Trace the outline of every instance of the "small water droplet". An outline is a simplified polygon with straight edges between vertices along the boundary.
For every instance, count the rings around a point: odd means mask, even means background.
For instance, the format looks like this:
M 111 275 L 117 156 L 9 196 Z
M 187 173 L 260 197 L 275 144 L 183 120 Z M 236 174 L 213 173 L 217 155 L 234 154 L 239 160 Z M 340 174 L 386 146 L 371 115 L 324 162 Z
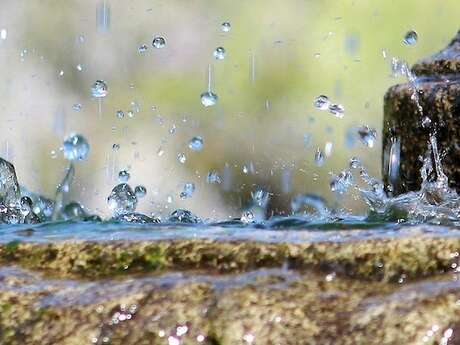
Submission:
M 201 99 L 201 103 L 206 107 L 214 106 L 217 103 L 218 99 L 218 95 L 210 91 L 205 91 L 207 92 L 203 92 L 200 97 Z
M 177 157 L 178 161 L 183 164 L 186 162 L 186 157 L 184 153 L 179 153 Z
M 221 31 L 224 32 L 229 32 L 231 30 L 231 26 L 230 22 L 226 21 L 221 24 Z
M 432 122 L 430 118 L 428 116 L 424 116 L 422 120 L 422 127 L 424 128 L 428 128 L 430 127 Z
M 76 67 L 77 70 L 81 72 L 82 70 L 83 72 L 83 65 L 81 64 L 77 64 Z
M 360 168 L 361 166 L 361 162 L 359 158 L 357 157 L 352 157 L 350 160 L 349 164 L 350 168 L 355 169 Z
M 131 110 L 130 109 L 127 113 L 127 116 L 130 118 L 134 118 L 135 115 L 133 111 Z
M 314 156 L 315 164 L 319 167 L 321 167 L 324 163 L 324 155 L 320 148 L 319 147 L 315 153 L 315 158 Z
M 78 103 L 76 105 L 75 103 L 72 107 L 73 110 L 77 112 L 78 112 L 82 109 L 82 105 Z
M 123 111 L 122 110 L 118 110 L 116 113 L 117 118 L 121 119 L 124 118 L 125 115 Z
M 240 218 L 240 221 L 247 224 L 254 223 L 256 220 L 254 214 L 250 211 L 248 210 L 243 212 Z
M 319 95 L 321 96 L 317 96 L 314 101 L 314 107 L 320 110 L 328 110 L 330 105 L 330 102 L 327 96 L 323 95 Z
M 345 170 L 341 172 L 331 180 L 330 184 L 330 188 L 332 192 L 335 192 L 341 194 L 345 193 L 352 184 L 353 180 L 353 177 L 350 171 L 346 170 Z
M 116 152 L 117 151 L 120 149 L 120 145 L 115 143 L 114 145 L 113 143 L 112 150 Z
M 2 40 L 6 40 L 7 38 L 7 29 L 4 29 L 4 28 L 0 30 L 0 39 Z
M 361 141 L 364 145 L 370 148 L 374 146 L 377 135 L 377 134 L 376 130 L 367 126 L 363 126 L 358 129 L 358 134 Z
M 64 75 L 64 71 L 62 70 L 60 70 L 59 75 L 61 77 L 65 76 Z
M 213 53 L 214 58 L 217 60 L 221 60 L 225 59 L 226 52 L 224 48 L 222 47 L 217 47 Z
M 184 184 L 183 189 L 180 194 L 180 198 L 183 199 L 190 198 L 193 194 L 195 190 L 195 186 L 194 183 L 189 182 Z
M 148 49 L 148 46 L 145 44 L 141 44 L 138 48 L 138 52 L 141 54 L 145 53 Z
M 103 98 L 107 96 L 108 92 L 108 88 L 106 82 L 102 80 L 96 80 L 96 82 L 92 85 L 91 89 L 91 93 L 93 97 L 98 98 Z
M 164 149 L 161 147 L 159 147 L 157 151 L 157 154 L 160 158 L 164 153 Z
M 127 182 L 130 178 L 130 173 L 126 170 L 121 170 L 118 175 L 118 180 L 121 182 Z
M 344 116 L 345 109 L 344 108 L 341 104 L 332 104 L 330 105 L 329 106 L 329 112 L 338 118 L 343 118 Z
M 189 142 L 188 146 L 190 150 L 195 151 L 200 151 L 203 149 L 204 141 L 203 143 L 203 138 L 199 136 L 194 136 Z
M 403 43 L 406 45 L 415 45 L 417 42 L 418 38 L 418 34 L 413 30 L 411 30 L 407 32 L 403 40 Z
M 152 42 L 152 46 L 157 49 L 161 49 L 165 47 L 166 46 L 166 42 L 165 38 L 164 38 L 160 36 L 155 36 Z
M 87 156 L 89 152 L 89 145 L 86 139 L 81 135 L 77 134 L 73 134 L 66 138 L 63 144 L 63 151 L 64 157 L 68 160 L 84 160 Z
M 141 198 L 145 196 L 147 192 L 146 187 L 142 186 L 143 185 L 140 185 L 136 186 L 134 191 L 137 198 Z
M 221 178 L 217 171 L 213 170 L 212 170 L 208 172 L 207 179 L 207 183 L 212 184 L 219 184 L 222 182 L 221 179 Z

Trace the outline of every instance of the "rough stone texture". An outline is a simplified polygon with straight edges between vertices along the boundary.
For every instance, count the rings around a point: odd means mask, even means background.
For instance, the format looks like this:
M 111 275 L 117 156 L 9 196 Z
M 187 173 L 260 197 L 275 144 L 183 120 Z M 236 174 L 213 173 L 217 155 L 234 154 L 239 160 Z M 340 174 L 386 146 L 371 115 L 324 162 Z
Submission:
M 448 152 L 443 161 L 443 167 L 446 174 L 449 178 L 451 186 L 460 191 L 460 166 L 458 162 L 460 157 L 460 37 L 460 31 L 449 46 L 437 54 L 414 65 L 412 69 L 417 77 L 417 88 L 419 92 L 420 103 L 423 109 L 423 115 L 421 115 L 415 103 L 412 99 L 413 90 L 409 84 L 402 84 L 393 86 L 387 91 L 384 101 L 384 118 L 383 139 L 384 155 L 383 174 L 385 182 L 389 184 L 388 169 L 385 163 L 385 156 L 391 146 L 391 138 L 399 138 L 401 142 L 400 171 L 399 169 L 400 179 L 392 184 L 396 194 L 420 189 L 421 180 L 419 171 L 422 165 L 419 157 L 424 156 L 427 151 L 430 131 L 436 127 L 438 145 L 441 152 Z M 431 128 L 422 128 L 422 116 L 426 116 L 432 121 Z
M 14 166 L 9 162 L 1 158 L 0 159 L 0 203 L 7 205 L 14 204 L 19 201 L 20 194 L 20 190 L 16 175 Z
M 460 344 L 460 282 L 457 267 L 459 263 L 460 237 L 456 231 L 421 231 L 416 226 L 410 236 L 394 235 L 388 238 L 368 238 L 361 236 L 347 240 L 273 243 L 243 240 L 224 240 L 184 239 L 153 241 L 67 241 L 51 243 L 26 243 L 12 242 L 0 245 L 0 344 L 10 345 L 49 344 L 170 344 L 205 344 L 215 345 L 243 344 Z M 452 333 L 449 342 L 442 342 L 443 335 Z

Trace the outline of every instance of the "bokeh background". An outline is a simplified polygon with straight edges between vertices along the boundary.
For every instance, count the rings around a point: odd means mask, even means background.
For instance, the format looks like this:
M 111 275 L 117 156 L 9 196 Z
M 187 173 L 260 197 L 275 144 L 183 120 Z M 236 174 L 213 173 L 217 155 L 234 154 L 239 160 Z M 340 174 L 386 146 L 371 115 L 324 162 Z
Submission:
M 157 214 L 167 213 L 178 207 L 187 208 L 203 217 L 221 219 L 238 215 L 250 203 L 250 192 L 262 187 L 272 193 L 273 210 L 288 211 L 290 198 L 297 193 L 316 193 L 326 198 L 331 205 L 360 213 L 365 207 L 355 192 L 338 197 L 329 190 L 330 177 L 348 166 L 349 157 L 359 156 L 373 176 L 380 177 L 381 157 L 382 99 L 387 87 L 404 80 L 392 77 L 389 58 L 384 59 L 382 52 L 413 62 L 437 51 L 447 44 L 459 28 L 460 3 L 456 0 L 302 0 L 147 1 L 143 0 L 120 1 L 58 0 L 0 0 L 0 155 L 14 163 L 21 183 L 32 190 L 52 196 L 67 164 L 60 150 L 63 139 L 72 132 L 81 133 L 90 141 L 91 151 L 87 160 L 78 162 L 72 197 L 99 214 L 108 215 L 106 200 L 120 169 L 130 169 L 132 185 L 143 184 L 149 192 L 139 203 L 139 211 Z M 345 116 L 341 119 L 313 107 L 313 99 L 321 93 L 345 107 Z M 210 63 L 213 71 L 212 85 L 220 100 L 216 106 L 205 109 L 200 102 L 200 94 L 207 89 L 207 70 Z M 90 96 L 90 87 L 97 78 L 107 81 L 109 93 L 102 103 L 102 114 L 98 115 L 98 102 Z M 356 129 L 361 124 L 377 129 L 377 144 L 369 149 L 357 140 Z M 332 151 L 321 168 L 314 164 L 315 150 L 332 144 Z M 178 196 L 185 182 L 195 182 L 196 190 L 191 198 L 182 201 Z M 191 152 L 187 146 L 189 139 L 197 135 L 204 137 L 204 150 Z M 420 36 L 415 46 L 402 44 L 405 33 L 413 28 Z M 209 170 L 216 170 L 224 181 L 219 186 L 205 183 Z M 155 34 L 165 37 L 167 44 L 164 49 L 153 49 L 151 43 Z M 228 51 L 224 60 L 214 60 L 213 50 L 221 45 Z M 116 118 L 116 110 L 134 110 L 139 106 L 133 117 Z M 233 27 L 229 33 L 221 32 L 221 24 L 228 20 Z M 103 6 L 106 11 L 105 24 L 97 13 Z M 149 49 L 142 55 L 137 49 L 145 43 Z M 183 152 L 187 159 L 183 165 L 177 158 Z M 73 104 L 81 104 L 81 111 L 74 111 Z M 115 143 L 120 145 L 118 152 L 111 149 Z

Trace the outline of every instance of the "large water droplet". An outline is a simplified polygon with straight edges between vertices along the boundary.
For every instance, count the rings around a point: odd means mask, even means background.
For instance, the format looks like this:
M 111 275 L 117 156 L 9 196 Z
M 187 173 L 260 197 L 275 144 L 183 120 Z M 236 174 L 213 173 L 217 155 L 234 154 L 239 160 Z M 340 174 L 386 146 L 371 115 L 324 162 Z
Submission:
M 214 58 L 217 60 L 221 60 L 225 59 L 226 50 L 222 47 L 217 47 L 213 53 Z
M 73 134 L 66 138 L 63 144 L 63 151 L 64 157 L 68 160 L 84 160 L 87 156 L 89 152 L 89 145 L 86 139 L 81 135 L 77 134 Z
M 106 82 L 102 80 L 96 80 L 96 82 L 92 85 L 91 89 L 91 93 L 93 97 L 98 98 L 102 98 L 106 97 L 108 92 L 108 88 Z
M 165 47 L 166 46 L 166 42 L 165 38 L 164 38 L 160 36 L 155 36 L 152 42 L 152 46 L 157 49 L 161 49 Z
M 129 185 L 125 183 L 121 183 L 113 188 L 107 200 L 108 205 L 114 214 L 115 215 L 119 215 L 124 214 L 130 212 L 134 212 L 137 205 L 137 198 Z
M 147 192 L 146 187 L 141 185 L 137 185 L 139 186 L 136 186 L 134 191 L 137 198 L 141 198 L 145 196 Z
M 230 22 L 226 21 L 221 24 L 221 31 L 224 32 L 229 32 L 231 30 L 231 26 Z
M 217 103 L 218 99 L 218 95 L 210 91 L 205 91 L 207 92 L 203 92 L 200 97 L 201 99 L 201 103 L 206 107 L 213 106 Z
M 358 134 L 362 143 L 366 146 L 370 148 L 374 146 L 377 135 L 377 134 L 376 130 L 367 126 L 363 126 L 358 129 Z
M 330 102 L 327 96 L 323 95 L 319 95 L 321 96 L 316 97 L 313 104 L 314 104 L 314 107 L 320 110 L 325 110 L 329 109 L 330 103 Z
M 418 39 L 418 36 L 416 32 L 417 31 L 411 30 L 407 32 L 404 38 L 403 43 L 406 45 L 414 45 L 416 44 Z
M 130 178 L 130 173 L 126 170 L 121 170 L 118 175 L 118 180 L 121 182 L 127 182 Z
M 189 149 L 193 150 L 194 151 L 201 151 L 203 148 L 203 138 L 199 136 L 195 136 L 190 140 L 188 145 Z

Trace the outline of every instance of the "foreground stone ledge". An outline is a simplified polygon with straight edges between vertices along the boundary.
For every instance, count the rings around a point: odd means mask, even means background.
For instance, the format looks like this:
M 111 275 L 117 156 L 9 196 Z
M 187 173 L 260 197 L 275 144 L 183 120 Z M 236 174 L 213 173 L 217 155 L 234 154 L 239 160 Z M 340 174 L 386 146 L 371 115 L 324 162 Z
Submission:
M 414 279 L 451 271 L 457 267 L 460 249 L 460 237 L 444 237 L 417 233 L 412 236 L 398 238 L 359 240 L 340 242 L 272 243 L 251 241 L 190 240 L 186 239 L 151 241 L 68 241 L 45 244 L 13 242 L 0 245 L 0 264 L 16 264 L 25 268 L 42 270 L 59 277 L 71 277 L 96 278 L 133 273 L 180 271 L 207 269 L 217 272 L 243 272 L 259 268 L 278 267 L 286 266 L 291 268 L 302 269 L 312 268 L 328 272 L 335 272 L 345 276 L 378 281 L 395 282 L 401 279 Z

